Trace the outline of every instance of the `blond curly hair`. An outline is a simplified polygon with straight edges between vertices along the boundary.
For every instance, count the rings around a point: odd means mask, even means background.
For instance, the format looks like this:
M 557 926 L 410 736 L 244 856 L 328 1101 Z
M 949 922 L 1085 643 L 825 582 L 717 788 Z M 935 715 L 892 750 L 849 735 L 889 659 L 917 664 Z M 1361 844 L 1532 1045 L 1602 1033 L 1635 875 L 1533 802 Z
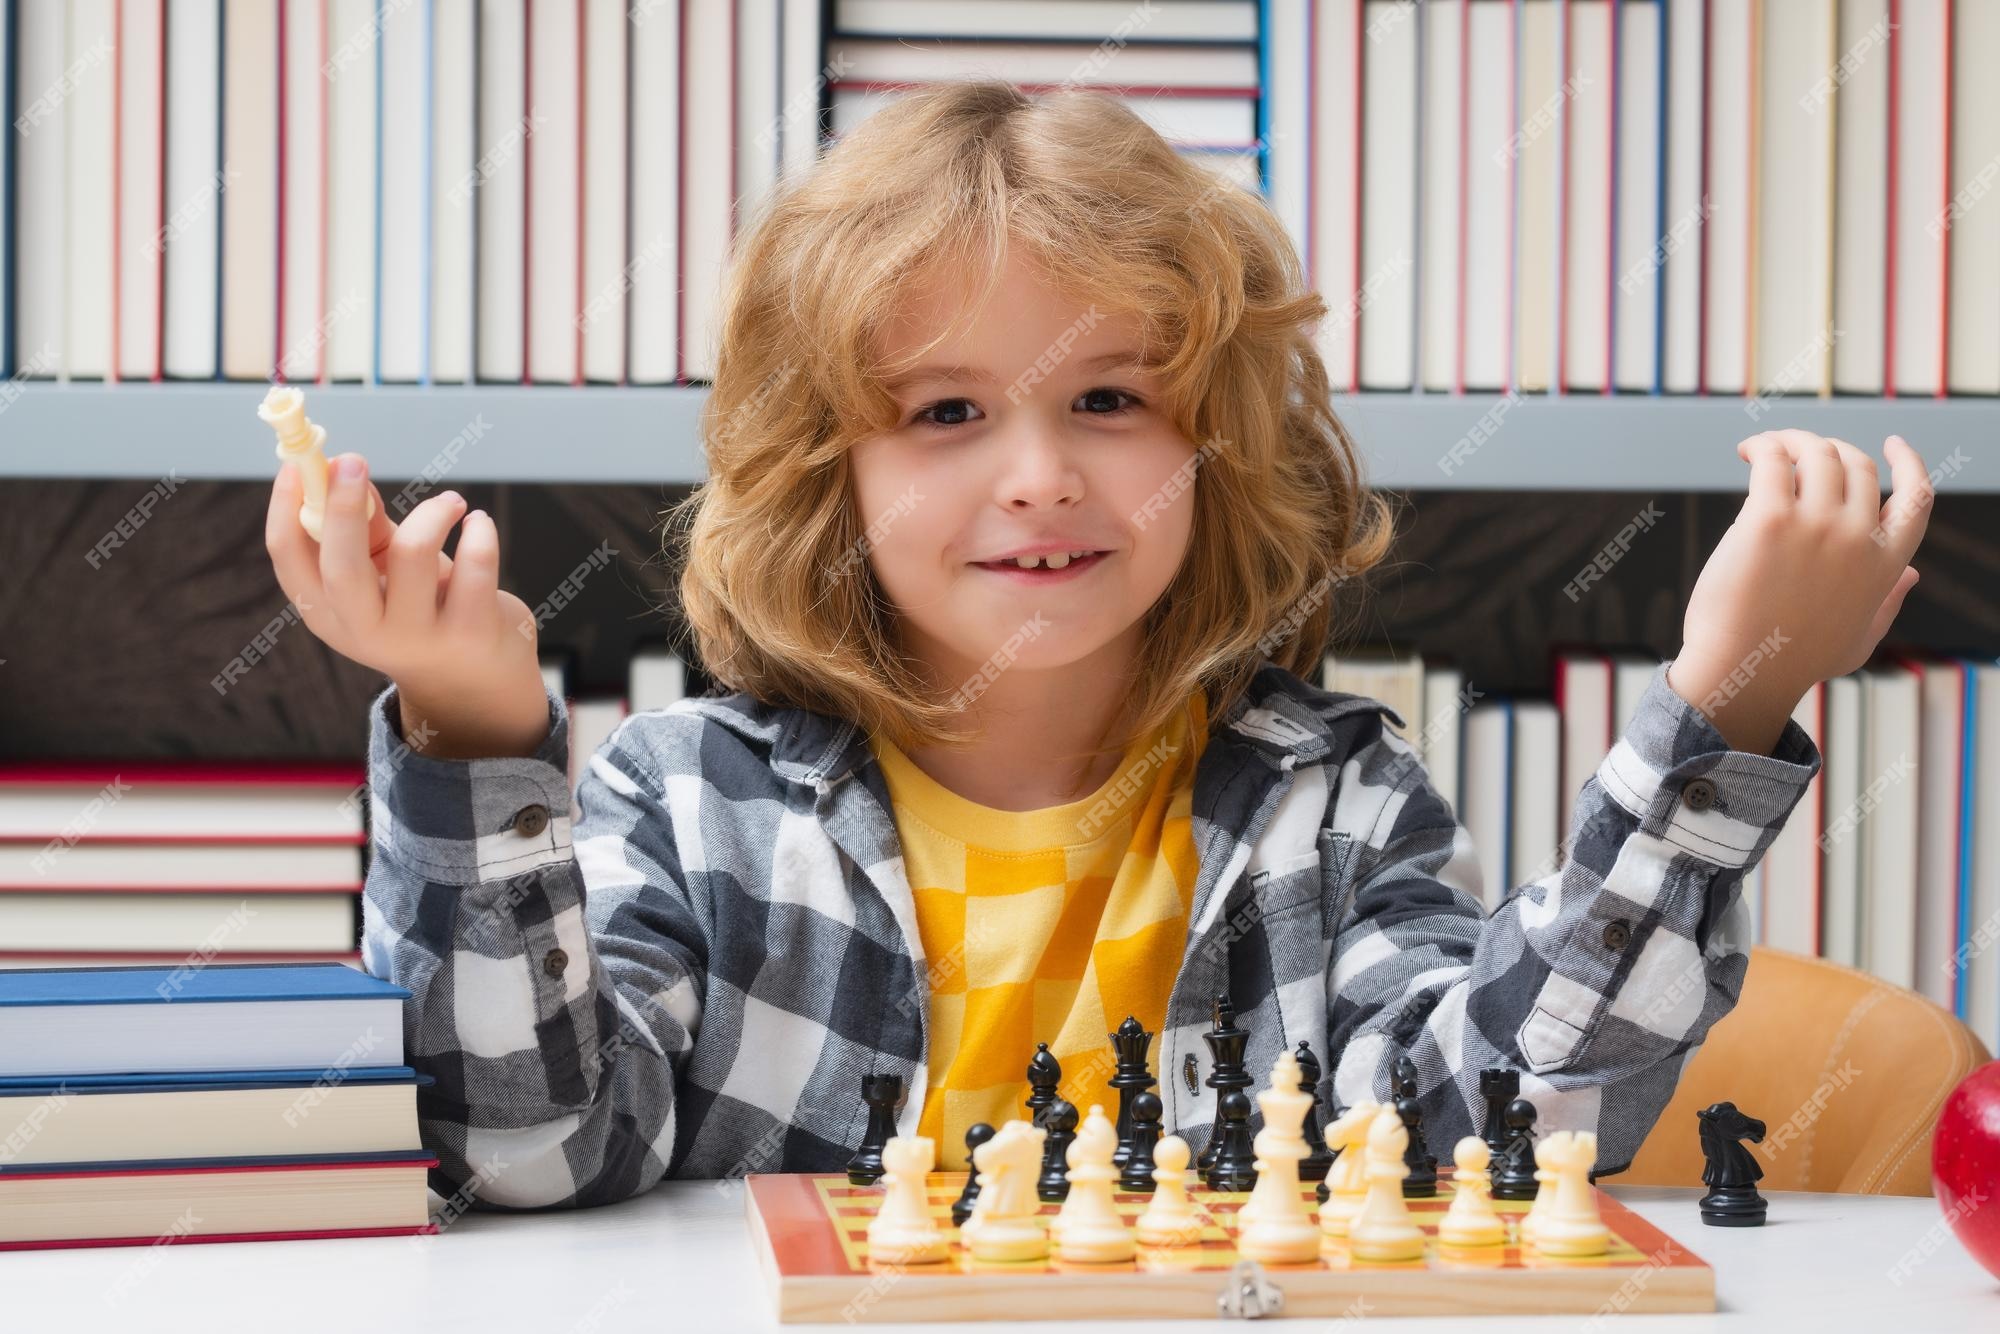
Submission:
M 916 670 L 899 647 L 897 618 L 866 565 L 867 524 L 851 502 L 848 449 L 899 420 L 878 340 L 906 287 L 942 266 L 968 288 L 985 272 L 975 305 L 990 293 L 1010 244 L 1023 246 L 1059 291 L 1136 318 L 1166 390 L 1161 407 L 1197 451 L 1190 548 L 1170 585 L 1146 614 L 1140 662 L 1105 744 L 1115 749 L 1159 726 L 1199 688 L 1220 718 L 1265 659 L 1307 676 L 1327 647 L 1334 613 L 1352 611 L 1349 583 L 1383 559 L 1394 530 L 1391 506 L 1364 485 L 1354 444 L 1332 408 L 1328 378 L 1311 332 L 1329 308 L 1308 286 L 1290 238 L 1262 198 L 1187 160 L 1118 100 L 1079 89 L 1030 95 L 1001 80 L 976 80 L 911 92 L 866 119 L 799 176 L 783 180 L 739 234 L 723 285 L 715 377 L 701 417 L 708 479 L 669 513 L 668 546 L 684 538 L 679 594 L 701 664 L 715 681 L 763 700 L 843 716 L 907 749 L 972 740 L 964 710 Z

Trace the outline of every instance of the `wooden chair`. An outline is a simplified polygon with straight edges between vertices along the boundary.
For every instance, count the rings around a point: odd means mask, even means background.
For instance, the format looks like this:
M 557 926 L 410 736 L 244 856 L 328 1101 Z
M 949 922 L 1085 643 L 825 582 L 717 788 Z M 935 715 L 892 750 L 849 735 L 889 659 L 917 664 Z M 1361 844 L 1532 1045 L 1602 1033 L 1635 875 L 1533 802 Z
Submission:
M 1710 1033 L 1683 1073 L 1675 1094 L 1627 1171 L 1603 1178 L 1609 1184 L 1699 1186 L 1704 1162 L 1698 1143 L 1696 1111 L 1725 1100 L 1767 1125 L 1763 1143 L 1749 1146 L 1765 1172 L 1759 1188 L 1873 1194 L 1929 1195 L 1931 1137 L 1941 1105 L 1954 1087 L 1991 1056 L 1967 1026 L 1924 997 L 1843 965 L 1755 946 L 1738 1004 Z

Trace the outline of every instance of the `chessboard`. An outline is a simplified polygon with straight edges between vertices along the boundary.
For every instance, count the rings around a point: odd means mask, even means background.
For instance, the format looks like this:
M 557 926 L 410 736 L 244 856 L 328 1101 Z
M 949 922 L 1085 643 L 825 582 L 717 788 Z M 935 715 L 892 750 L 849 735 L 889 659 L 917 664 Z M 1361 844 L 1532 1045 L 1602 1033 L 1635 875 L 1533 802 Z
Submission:
M 884 1195 L 881 1185 L 856 1187 L 840 1174 L 753 1174 L 747 1178 L 748 1217 L 779 1322 L 938 1321 L 1216 1317 L 1218 1298 L 1236 1278 L 1235 1215 L 1249 1194 L 1194 1190 L 1191 1197 L 1209 1218 L 1198 1245 L 1173 1249 L 1141 1247 L 1136 1260 L 1092 1265 L 1051 1259 L 1006 1263 L 976 1261 L 959 1245 L 949 1210 L 964 1185 L 964 1172 L 934 1172 L 927 1178 L 928 1201 L 952 1243 L 943 1263 L 902 1266 L 870 1263 L 866 1230 Z M 1663 1312 L 1715 1311 L 1714 1275 L 1710 1265 L 1599 1189 L 1596 1201 L 1612 1237 L 1609 1253 L 1584 1259 L 1550 1258 L 1517 1243 L 1513 1235 L 1527 1202 L 1493 1201 L 1508 1227 L 1509 1241 L 1496 1247 L 1454 1248 L 1437 1242 L 1435 1221 L 1451 1204 L 1451 1173 L 1442 1169 L 1436 1197 L 1406 1201 L 1428 1236 L 1424 1258 L 1400 1262 L 1356 1261 L 1338 1240 L 1326 1239 L 1317 1263 L 1262 1265 L 1260 1276 L 1283 1293 L 1282 1317 Z M 1128 1221 L 1142 1212 L 1148 1196 L 1120 1193 L 1115 1202 Z M 1039 1212 L 1051 1218 L 1061 1206 L 1045 1203 Z M 1313 1205 L 1313 1183 L 1300 1187 Z

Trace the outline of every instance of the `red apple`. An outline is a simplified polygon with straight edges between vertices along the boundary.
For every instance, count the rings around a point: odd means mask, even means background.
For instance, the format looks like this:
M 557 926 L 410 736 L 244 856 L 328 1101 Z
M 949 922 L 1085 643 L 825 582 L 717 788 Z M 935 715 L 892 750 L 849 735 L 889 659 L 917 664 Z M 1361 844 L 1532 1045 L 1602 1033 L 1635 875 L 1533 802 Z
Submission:
M 2000 1122 L 2000 1059 L 1977 1068 L 1946 1098 L 1934 1134 L 1932 1165 L 1934 1193 L 1945 1216 L 1962 1244 L 1989 1272 L 2000 1278 L 2000 1199 Z

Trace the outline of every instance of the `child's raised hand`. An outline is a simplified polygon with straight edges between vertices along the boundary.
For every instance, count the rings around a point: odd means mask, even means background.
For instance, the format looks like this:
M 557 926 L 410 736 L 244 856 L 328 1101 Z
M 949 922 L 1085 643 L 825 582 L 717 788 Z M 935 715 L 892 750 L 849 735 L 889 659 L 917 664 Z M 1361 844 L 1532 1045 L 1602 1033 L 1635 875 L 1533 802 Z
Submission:
M 295 466 L 284 464 L 274 484 L 266 522 L 266 544 L 279 582 L 310 631 L 336 651 L 396 681 L 405 737 L 413 749 L 445 759 L 531 754 L 549 730 L 533 616 L 523 601 L 498 587 L 499 544 L 495 524 L 482 510 L 466 516 L 455 558 L 446 556 L 442 545 L 465 509 L 464 498 L 450 490 L 418 503 L 400 524 L 391 519 L 358 454 L 343 454 L 332 460 L 321 542 L 314 541 L 297 518 L 303 489 Z M 375 514 L 367 514 L 367 497 L 374 494 Z
M 1683 647 L 1669 671 L 1669 685 L 1704 713 L 1736 748 L 1767 753 L 1802 694 L 1815 683 L 1859 669 L 1881 641 L 1919 575 L 1909 562 L 1925 533 L 1934 492 L 1921 457 L 1898 435 L 1884 445 L 1894 489 L 1883 499 L 1876 463 L 1857 447 L 1800 429 L 1760 433 L 1738 444 L 1738 454 L 1752 466 L 1746 503 L 1702 569 L 1686 608 Z

